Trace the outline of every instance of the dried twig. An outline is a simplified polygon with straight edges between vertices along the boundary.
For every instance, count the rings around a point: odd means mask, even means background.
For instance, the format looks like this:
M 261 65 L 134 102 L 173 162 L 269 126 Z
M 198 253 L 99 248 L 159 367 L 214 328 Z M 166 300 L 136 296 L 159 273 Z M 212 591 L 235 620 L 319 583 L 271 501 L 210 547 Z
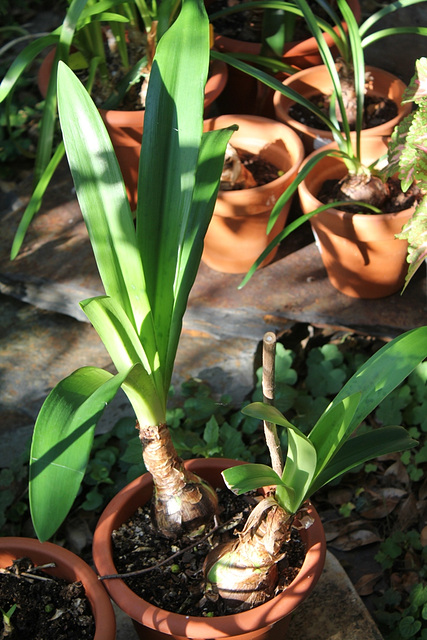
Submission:
M 273 332 L 268 332 L 264 334 L 263 343 L 263 362 L 262 383 L 263 399 L 265 403 L 272 405 L 274 401 L 275 370 L 276 337 Z M 275 424 L 264 421 L 264 430 L 266 442 L 271 457 L 272 467 L 277 474 L 281 477 L 283 470 L 283 460 L 281 448 Z

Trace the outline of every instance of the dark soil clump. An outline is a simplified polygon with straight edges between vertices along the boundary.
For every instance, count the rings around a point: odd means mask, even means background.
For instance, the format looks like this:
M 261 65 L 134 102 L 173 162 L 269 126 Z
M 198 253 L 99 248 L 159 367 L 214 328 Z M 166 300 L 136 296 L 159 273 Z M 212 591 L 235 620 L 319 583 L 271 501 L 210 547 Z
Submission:
M 120 574 L 155 567 L 134 577 L 125 577 L 125 583 L 138 595 L 145 600 L 163 609 L 184 615 L 205 616 L 216 616 L 232 614 L 236 612 L 215 594 L 205 593 L 205 583 L 203 575 L 203 564 L 208 551 L 219 544 L 235 538 L 235 532 L 242 528 L 248 515 L 256 502 L 256 498 L 248 496 L 236 497 L 228 491 L 223 490 L 218 492 L 221 510 L 220 521 L 225 526 L 214 530 L 210 536 L 205 535 L 192 540 L 188 538 L 172 540 L 161 537 L 152 524 L 150 509 L 150 505 L 143 506 L 118 530 L 113 533 L 113 550 L 115 566 Z M 280 578 L 280 591 L 287 587 L 299 572 L 305 557 L 305 548 L 297 531 L 293 530 L 291 541 L 287 545 L 287 555 L 279 564 Z M 166 558 L 171 560 L 160 565 Z
M 269 183 L 275 180 L 279 177 L 280 173 L 279 169 L 274 165 L 266 160 L 260 155 L 256 154 L 236 148 L 240 161 L 252 175 L 256 183 L 256 186 L 261 186 Z M 240 190 L 247 187 L 237 182 L 230 190 Z
M 388 198 L 381 207 L 381 213 L 396 213 L 411 207 L 421 198 L 420 190 L 414 184 L 409 188 L 407 192 L 402 192 L 399 180 L 391 178 L 387 180 L 388 194 Z M 349 199 L 341 192 L 339 180 L 328 180 L 323 184 L 322 188 L 317 197 L 322 202 L 326 204 Z M 351 213 L 364 213 L 376 215 L 372 210 L 367 209 L 363 211 L 360 206 L 350 206 L 345 206 L 345 210 Z
M 385 123 L 393 119 L 397 115 L 398 111 L 397 105 L 391 99 L 372 96 L 366 96 L 364 106 L 363 129 L 367 129 L 375 127 Z M 310 110 L 299 104 L 295 104 L 290 107 L 289 114 L 293 119 L 309 127 L 321 130 L 329 130 L 327 126 L 314 114 Z M 320 95 L 311 97 L 310 101 L 321 110 L 329 117 L 329 99 L 324 96 Z
M 11 567 L 0 570 L 0 607 L 4 612 L 8 613 L 13 605 L 17 605 L 10 617 L 10 629 L 3 629 L 3 637 L 9 640 L 78 640 L 93 639 L 95 632 L 95 623 L 89 602 L 85 595 L 84 587 L 80 582 L 71 583 L 48 574 L 43 570 L 35 568 L 30 559 L 24 558 L 15 561 Z

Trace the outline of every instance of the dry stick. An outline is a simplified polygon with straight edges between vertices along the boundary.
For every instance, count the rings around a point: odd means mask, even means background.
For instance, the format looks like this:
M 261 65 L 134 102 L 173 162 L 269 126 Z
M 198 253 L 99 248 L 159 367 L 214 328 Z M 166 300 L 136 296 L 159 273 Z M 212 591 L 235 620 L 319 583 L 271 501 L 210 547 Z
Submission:
M 263 364 L 262 381 L 263 399 L 265 403 L 272 405 L 274 401 L 275 371 L 276 335 L 272 332 L 265 332 L 263 340 Z M 283 470 L 283 460 L 281 448 L 275 424 L 264 420 L 264 430 L 266 442 L 270 455 L 273 469 L 281 478 Z

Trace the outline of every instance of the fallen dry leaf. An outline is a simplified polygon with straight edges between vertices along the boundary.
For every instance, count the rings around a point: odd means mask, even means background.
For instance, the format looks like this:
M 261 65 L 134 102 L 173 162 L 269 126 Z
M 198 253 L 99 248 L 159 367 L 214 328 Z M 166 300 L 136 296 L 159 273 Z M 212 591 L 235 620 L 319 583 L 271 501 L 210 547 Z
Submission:
M 329 546 L 335 549 L 343 551 L 349 551 L 364 546 L 378 542 L 382 540 L 379 535 L 372 531 L 364 529 L 366 530 L 361 530 L 353 531 L 346 535 L 340 536 L 328 544 Z
M 370 507 L 362 511 L 361 514 L 365 519 L 379 519 L 388 516 L 397 506 L 403 497 L 407 495 L 407 491 L 393 487 L 379 488 L 375 492 L 371 491 L 364 492 L 370 494 L 372 502 Z
M 354 585 L 357 592 L 360 596 L 366 596 L 371 595 L 374 591 L 374 587 L 377 583 L 383 576 L 382 572 L 363 575 Z

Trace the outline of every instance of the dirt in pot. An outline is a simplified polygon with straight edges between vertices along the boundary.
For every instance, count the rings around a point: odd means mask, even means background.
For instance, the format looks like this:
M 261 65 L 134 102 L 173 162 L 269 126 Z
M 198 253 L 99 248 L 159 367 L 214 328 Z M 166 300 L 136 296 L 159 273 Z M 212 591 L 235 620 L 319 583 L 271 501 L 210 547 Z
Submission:
M 225 191 L 233 191 L 262 186 L 275 180 L 284 173 L 273 164 L 262 157 L 262 153 L 256 154 L 233 147 L 229 144 L 226 152 L 223 172 L 221 176 L 220 190 Z
M 225 526 L 213 529 L 211 535 L 205 535 L 193 540 L 186 538 L 172 540 L 161 537 L 152 522 L 149 504 L 141 508 L 118 530 L 113 533 L 113 557 L 117 571 L 121 574 L 152 568 L 133 577 L 127 577 L 123 580 L 138 596 L 160 608 L 185 615 L 204 616 L 213 616 L 228 615 L 237 611 L 226 605 L 222 599 L 205 589 L 205 581 L 203 575 L 203 563 L 208 552 L 216 545 L 235 539 L 237 531 L 241 530 L 249 514 L 258 499 L 253 496 L 235 496 L 226 490 L 220 490 L 218 494 L 220 507 L 220 523 Z M 297 530 L 293 529 L 292 537 L 286 548 L 286 555 L 279 565 L 280 578 L 278 588 L 278 592 L 286 588 L 297 575 L 304 561 L 306 550 Z
M 10 567 L 0 570 L 0 608 L 3 612 L 3 633 L 0 637 L 9 640 L 76 640 L 93 639 L 95 632 L 95 623 L 89 601 L 86 597 L 83 585 L 79 582 L 71 583 L 48 574 L 41 569 L 35 567 L 29 558 L 23 558 L 15 561 Z
M 410 208 L 421 199 L 422 195 L 419 189 L 416 185 L 412 185 L 406 192 L 402 192 L 399 180 L 391 178 L 384 184 L 380 184 L 384 187 L 386 196 L 381 206 L 381 213 L 395 213 Z M 325 204 L 332 203 L 335 201 L 349 200 L 348 194 L 344 193 L 341 188 L 341 181 L 335 180 L 328 180 L 322 185 L 322 189 L 317 195 L 318 199 Z M 373 214 L 372 210 L 366 209 L 366 211 L 362 211 L 360 206 L 349 206 L 344 209 L 351 213 L 364 213 Z
M 363 130 L 379 126 L 395 118 L 398 112 L 398 108 L 395 102 L 388 98 L 383 98 L 376 96 L 366 96 L 364 103 Z M 311 128 L 322 130 L 329 130 L 326 124 L 321 121 L 310 110 L 299 104 L 293 104 L 289 110 L 289 115 L 295 120 Z M 330 99 L 326 96 L 322 94 L 310 97 L 311 102 L 329 117 L 330 109 Z

